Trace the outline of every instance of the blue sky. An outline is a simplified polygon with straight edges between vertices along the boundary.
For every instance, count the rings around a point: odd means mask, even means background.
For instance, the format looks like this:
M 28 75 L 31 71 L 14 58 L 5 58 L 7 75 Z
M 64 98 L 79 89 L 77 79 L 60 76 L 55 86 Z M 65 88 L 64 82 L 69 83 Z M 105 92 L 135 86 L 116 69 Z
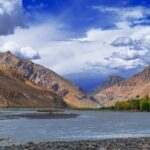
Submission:
M 150 64 L 149 55 L 150 57 L 150 5 L 149 0 L 73 0 L 0 0 L 0 43 L 1 51 L 6 51 L 8 50 L 20 57 L 26 58 L 43 65 L 68 78 L 78 84 L 86 90 L 88 91 L 96 85 L 98 84 L 110 75 L 120 75 L 127 78 L 144 68 L 146 66 Z

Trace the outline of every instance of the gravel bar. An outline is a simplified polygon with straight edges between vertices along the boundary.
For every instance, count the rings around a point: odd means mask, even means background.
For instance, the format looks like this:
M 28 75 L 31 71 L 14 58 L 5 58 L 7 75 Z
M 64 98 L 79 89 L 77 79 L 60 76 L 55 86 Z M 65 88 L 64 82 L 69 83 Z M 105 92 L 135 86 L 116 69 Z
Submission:
M 0 146 L 0 150 L 150 150 L 150 137 L 146 137 L 142 138 L 124 138 L 112 139 L 96 140 L 78 141 L 64 142 L 66 141 L 56 142 L 46 142 L 34 143 L 30 142 L 24 145 L 18 145 L 4 146 Z

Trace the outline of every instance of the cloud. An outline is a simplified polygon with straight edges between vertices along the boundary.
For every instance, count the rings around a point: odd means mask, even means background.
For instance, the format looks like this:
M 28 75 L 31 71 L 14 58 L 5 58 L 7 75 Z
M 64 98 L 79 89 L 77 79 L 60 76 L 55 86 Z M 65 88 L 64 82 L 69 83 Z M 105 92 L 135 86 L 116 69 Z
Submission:
M 1 49 L 3 50 L 1 51 L 9 51 L 13 53 L 15 55 L 21 58 L 32 59 L 30 60 L 35 59 L 39 59 L 40 57 L 38 52 L 34 50 L 30 47 L 21 47 L 15 42 L 8 42 L 6 43 L 5 43 Z
M 146 46 L 146 45 L 150 47 L 150 34 L 146 34 L 140 41 L 142 42 L 142 44 Z
M 125 46 L 129 46 L 133 44 L 133 40 L 129 37 L 118 37 L 116 40 L 111 43 L 114 47 L 118 47 L 123 46 L 124 47 Z
M 150 11 L 149 8 L 140 6 L 132 7 L 116 7 L 100 6 L 95 6 L 92 8 L 99 10 L 101 12 L 108 12 L 113 13 L 118 15 L 123 19 L 131 19 L 129 18 L 135 19 L 139 19 L 144 18 L 149 15 L 150 15 Z
M 40 59 L 34 59 L 33 61 L 51 69 L 59 73 L 66 72 L 74 70 L 74 69 L 69 67 L 73 62 L 75 65 L 76 61 L 72 62 L 71 60 L 78 52 L 75 46 L 80 47 L 78 43 L 77 45 L 77 42 L 72 42 L 68 39 L 73 35 L 65 30 L 64 31 L 64 26 L 62 22 L 57 22 L 54 20 L 47 20 L 47 21 L 29 26 L 29 28 L 16 28 L 14 34 L 13 34 L 6 36 L 0 36 L 0 45 L 4 45 L 4 43 L 6 43 L 10 41 L 14 41 L 19 44 L 19 47 L 24 47 L 28 46 L 37 51 L 40 55 Z
M 1 12 L 0 10 L 1 13 L 0 14 L 8 13 L 9 14 L 15 13 L 14 10 L 15 7 L 20 7 L 22 5 L 22 1 L 20 0 L 12 0 L 14 1 L 10 0 L 1 0 L 0 2 L 0 6 L 1 10 L 0 8 Z
M 112 69 L 122 69 L 120 68 L 127 69 L 133 69 L 143 67 L 149 65 L 150 63 L 149 56 L 150 58 L 150 34 L 148 34 L 144 36 L 140 39 L 138 40 L 133 40 L 133 39 L 129 37 L 128 39 L 130 39 L 131 42 L 127 42 L 128 40 L 125 40 L 128 38 L 124 38 L 120 37 L 115 40 L 112 45 L 119 48 L 121 50 L 115 50 L 109 58 L 106 58 L 106 62 L 108 67 Z
M 91 50 L 91 59 L 89 58 L 82 69 L 87 72 L 99 72 L 99 74 L 109 74 L 120 73 L 124 71 L 131 72 L 132 72 L 133 75 L 133 71 L 134 69 L 134 73 L 140 69 L 144 69 L 142 68 L 145 67 L 150 64 L 150 33 L 150 27 L 148 26 L 143 26 L 139 25 L 134 27 L 126 26 L 125 28 L 109 30 L 93 29 L 87 32 L 87 34 L 84 38 L 78 39 L 79 41 L 84 42 L 84 41 L 95 44 L 99 44 L 99 49 L 96 50 L 97 52 L 93 58 L 93 54 Z M 104 43 L 100 45 L 99 43 Z
M 144 51 L 128 50 L 122 50 L 118 52 L 113 52 L 112 56 L 108 58 L 104 59 L 106 60 L 105 65 L 105 67 L 108 67 L 110 69 L 114 69 L 119 71 L 120 70 L 129 70 L 142 68 L 148 65 L 148 63 L 145 59 L 149 53 L 148 51 Z
M 139 58 L 147 55 L 148 51 L 145 50 L 144 52 L 144 50 L 142 51 L 143 50 L 139 51 L 131 49 L 123 49 L 125 50 L 121 50 L 117 52 L 113 52 L 112 57 L 113 58 L 118 58 L 126 60 L 130 60 Z
M 14 34 L 6 36 L 0 36 L 0 44 L 2 45 L 10 41 L 14 41 L 19 44 L 20 49 L 27 46 L 31 47 L 39 53 L 42 59 L 38 59 L 32 60 L 35 62 L 53 70 L 62 75 L 85 72 L 97 73 L 101 74 L 105 74 L 127 69 L 130 70 L 140 68 L 147 65 L 149 61 L 148 56 L 148 41 L 150 33 L 150 27 L 140 25 L 132 27 L 127 23 L 120 21 L 117 22 L 118 27 L 120 24 L 121 28 L 110 29 L 104 30 L 101 28 L 90 28 L 86 33 L 81 36 L 75 37 L 72 36 L 72 32 L 67 30 L 66 25 L 58 20 L 54 20 L 50 18 L 46 21 L 30 25 L 29 28 L 19 28 L 19 27 L 14 30 Z M 25 55 L 29 57 L 32 54 L 25 54 L 25 52 L 21 52 L 23 56 Z M 111 43 L 115 42 L 116 46 Z M 24 50 L 26 51 L 31 52 L 31 50 Z M 30 59 L 35 57 L 31 56 Z
M 146 47 L 150 47 L 150 34 L 148 34 L 144 35 L 141 39 L 137 40 L 135 40 L 130 37 L 119 37 L 112 42 L 111 45 L 115 47 L 129 47 L 137 49 L 142 49 Z
M 108 67 L 110 69 L 114 69 L 119 71 L 124 70 L 129 70 L 142 68 L 146 66 L 146 64 L 140 59 L 139 58 L 133 59 L 128 60 L 119 58 L 115 57 L 117 58 L 113 58 L 107 59 L 107 62 L 105 67 Z
M 64 30 L 64 26 L 59 23 L 50 21 L 32 26 L 29 28 L 16 28 L 14 35 L 4 36 L 0 36 L 0 44 L 6 43 L 9 41 L 15 41 L 21 45 L 20 47 L 26 47 L 26 44 L 34 49 L 39 53 L 40 53 L 41 59 L 34 60 L 34 62 L 41 64 L 53 70 L 62 75 L 70 74 L 80 72 L 89 72 L 94 73 L 96 72 L 100 74 L 106 74 L 110 72 L 116 71 L 120 71 L 122 69 L 135 69 L 139 67 L 145 66 L 148 62 L 148 57 L 143 54 L 142 55 L 142 51 L 147 50 L 150 31 L 150 26 L 137 26 L 132 28 L 128 26 L 127 28 L 121 29 L 112 29 L 108 30 L 96 29 L 90 29 L 84 37 L 77 38 L 71 39 L 70 32 Z M 139 43 L 130 46 L 114 47 L 111 43 L 119 38 L 123 37 L 127 37 L 133 41 Z M 135 47 L 134 46 L 138 47 L 131 50 L 130 47 Z M 142 56 L 143 60 L 139 59 L 137 58 Z M 143 43 L 141 47 L 140 45 L 141 41 Z M 140 53 L 136 52 L 137 48 Z M 143 61 L 145 57 L 145 61 Z M 108 59 L 104 58 L 110 58 Z
M 94 6 L 93 9 L 97 10 L 101 13 L 105 13 L 105 14 L 109 13 L 109 15 L 111 15 L 114 19 L 116 23 L 115 23 L 118 28 L 122 27 L 121 25 L 120 27 L 120 23 L 127 24 L 132 26 L 133 25 L 137 25 L 142 24 L 149 23 L 149 19 L 148 18 L 150 15 L 150 9 L 147 7 L 142 6 L 128 7 L 113 7 L 105 6 L 99 5 L 101 6 Z M 119 21 L 119 24 L 118 23 Z
M 19 26 L 24 27 L 24 22 L 25 16 L 23 15 L 22 0 L 0 0 L 0 35 L 5 35 L 12 34 L 15 28 Z

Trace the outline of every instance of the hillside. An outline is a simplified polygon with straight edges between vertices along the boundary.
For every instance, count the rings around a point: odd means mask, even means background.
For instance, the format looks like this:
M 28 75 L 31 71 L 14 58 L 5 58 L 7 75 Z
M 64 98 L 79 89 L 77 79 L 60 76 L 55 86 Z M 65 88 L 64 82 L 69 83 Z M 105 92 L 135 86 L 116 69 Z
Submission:
M 17 83 L 16 87 L 14 88 L 19 89 L 21 97 L 20 98 L 24 97 L 25 93 L 25 90 L 29 92 L 30 92 L 31 95 L 35 93 L 42 92 L 43 89 L 46 90 L 50 91 L 58 96 L 63 99 L 64 103 L 65 103 L 71 107 L 78 107 L 76 108 L 85 107 L 96 107 L 97 102 L 94 98 L 90 97 L 87 96 L 82 89 L 76 85 L 65 79 L 51 70 L 48 69 L 42 66 L 25 59 L 19 59 L 21 58 L 15 56 L 9 52 L 3 53 L 1 51 L 0 56 L 0 71 L 4 73 L 1 73 L 6 75 L 4 76 L 9 76 L 8 81 L 7 81 L 6 77 L 5 80 L 1 78 L 1 82 L 0 84 L 3 83 L 5 88 L 7 89 L 7 88 L 12 86 L 11 82 L 13 82 Z M 18 105 L 19 106 L 26 105 L 23 100 L 20 104 L 19 100 Z M 36 97 L 35 100 L 37 97 L 41 97 L 40 95 L 35 94 Z M 41 102 L 41 101 L 37 99 L 38 103 L 39 101 L 39 107 Z M 45 97 L 45 94 L 43 94 L 42 93 L 42 97 Z M 14 100 L 17 100 L 16 97 L 14 97 Z M 9 98 L 12 100 L 11 95 Z M 27 98 L 29 96 L 25 96 L 27 100 Z M 3 101 L 3 98 L 1 98 L 1 101 Z M 17 96 L 18 100 L 20 99 Z M 18 87 L 22 87 L 21 89 Z M 31 92 L 33 89 L 33 93 Z M 39 89 L 36 88 L 38 87 Z M 20 94 L 15 94 L 18 95 Z
M 33 87 L 23 82 L 23 80 L 19 75 L 15 77 L 11 77 L 10 75 L 6 75 L 4 72 L 0 71 L 0 107 L 57 107 L 62 108 L 66 107 L 66 105 L 63 101 L 63 99 L 53 92 L 49 90 L 45 89 L 41 89 L 38 87 Z
M 96 94 L 95 93 L 95 98 L 100 102 L 101 106 L 109 106 L 113 105 L 118 101 L 128 100 L 128 99 L 137 97 L 142 98 L 147 95 L 150 95 L 150 66 L 149 66 L 144 69 L 144 70 L 132 77 L 126 80 L 124 80 L 108 88 L 107 88 Z
M 106 81 L 103 82 L 98 86 L 92 90 L 91 94 L 94 95 L 100 92 L 105 89 L 110 87 L 117 83 L 118 83 L 124 80 L 122 77 L 118 76 L 109 76 Z

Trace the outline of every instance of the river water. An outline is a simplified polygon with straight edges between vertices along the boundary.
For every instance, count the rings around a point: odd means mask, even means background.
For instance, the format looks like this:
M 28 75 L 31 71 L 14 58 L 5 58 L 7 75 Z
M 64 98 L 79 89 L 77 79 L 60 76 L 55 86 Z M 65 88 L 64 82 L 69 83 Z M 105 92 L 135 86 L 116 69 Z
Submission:
M 80 115 L 75 118 L 63 119 L 27 119 L 23 118 L 17 119 L 8 119 L 0 120 L 0 138 L 6 138 L 8 143 L 25 143 L 31 141 L 36 142 L 49 140 L 50 141 L 78 140 L 97 139 L 110 138 L 129 137 L 133 137 L 150 136 L 150 113 L 142 112 L 111 112 L 91 111 L 70 111 Z M 0 116 L 5 114 L 9 114 L 28 113 L 27 111 L 0 111 Z

